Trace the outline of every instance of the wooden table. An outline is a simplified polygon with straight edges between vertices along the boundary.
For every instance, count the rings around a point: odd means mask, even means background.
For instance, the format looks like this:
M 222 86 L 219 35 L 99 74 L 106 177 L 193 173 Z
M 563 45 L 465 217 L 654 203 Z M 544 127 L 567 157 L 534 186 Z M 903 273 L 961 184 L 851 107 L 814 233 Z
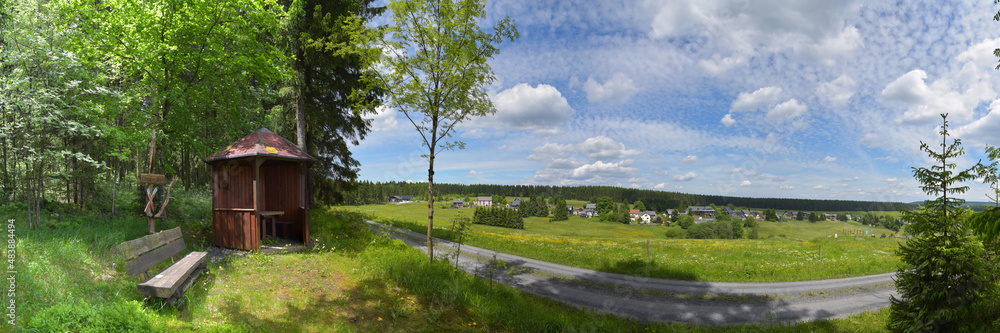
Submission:
M 284 214 L 284 211 L 262 211 L 259 213 L 263 220 L 264 224 L 263 233 L 265 237 L 267 235 L 266 231 L 267 227 L 267 221 L 270 220 L 272 228 L 272 232 L 271 236 L 276 238 L 276 225 L 275 218 Z

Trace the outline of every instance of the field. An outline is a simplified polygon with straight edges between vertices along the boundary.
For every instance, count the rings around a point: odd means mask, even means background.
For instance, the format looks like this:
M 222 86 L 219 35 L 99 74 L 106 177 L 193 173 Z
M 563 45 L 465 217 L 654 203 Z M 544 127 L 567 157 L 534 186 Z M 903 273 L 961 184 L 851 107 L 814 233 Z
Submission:
M 178 310 L 156 301 L 144 302 L 135 291 L 136 280 L 126 277 L 121 266 L 115 267 L 107 251 L 114 244 L 143 235 L 146 222 L 139 218 L 108 218 L 87 214 L 65 226 L 36 230 L 18 229 L 16 326 L 1 326 L 14 331 L 129 332 L 187 331 L 208 332 L 509 332 L 544 331 L 657 332 L 867 332 L 880 330 L 886 324 L 887 310 L 859 314 L 840 319 L 785 326 L 767 324 L 721 327 L 680 324 L 646 323 L 584 311 L 483 280 L 451 268 L 446 262 L 428 263 L 422 252 L 371 233 L 356 214 L 340 215 L 336 209 L 314 209 L 310 229 L 324 247 L 299 254 L 273 255 L 251 254 L 208 264 L 212 273 L 204 276 L 186 293 L 188 307 Z M 197 218 L 180 222 L 164 222 L 158 229 L 182 226 L 189 250 L 206 250 L 208 220 Z M 0 209 L 21 228 L 24 216 Z
M 471 245 L 545 261 L 602 271 L 644 276 L 703 281 L 736 282 L 768 282 L 814 280 L 894 272 L 900 262 L 894 252 L 898 246 L 898 238 L 845 237 L 840 235 L 834 240 L 833 235 L 847 230 L 873 230 L 875 234 L 893 234 L 889 230 L 865 227 L 855 222 L 824 221 L 815 223 L 804 221 L 788 221 L 784 223 L 760 222 L 761 240 L 721 240 L 667 239 L 665 231 L 674 227 L 626 225 L 572 217 L 567 221 L 549 222 L 547 218 L 525 218 L 525 230 L 474 225 L 464 242 Z M 344 210 L 361 213 L 374 219 L 419 232 L 426 232 L 426 203 L 397 204 L 338 207 Z M 452 221 L 461 214 L 471 216 L 472 208 L 451 209 L 442 204 L 435 209 L 434 236 L 454 240 Z

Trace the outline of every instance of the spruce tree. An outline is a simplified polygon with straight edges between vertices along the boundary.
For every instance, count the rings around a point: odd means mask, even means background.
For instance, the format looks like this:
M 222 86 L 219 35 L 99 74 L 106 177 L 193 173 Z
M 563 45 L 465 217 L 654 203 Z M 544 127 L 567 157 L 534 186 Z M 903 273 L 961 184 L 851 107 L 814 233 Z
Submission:
M 961 324 L 960 320 L 968 311 L 968 307 L 986 296 L 992 284 L 983 246 L 979 241 L 969 237 L 969 232 L 960 221 L 962 200 L 954 196 L 968 191 L 969 186 L 958 186 L 962 182 L 974 179 L 973 171 L 976 167 L 956 172 L 953 160 L 964 153 L 959 138 L 948 144 L 947 114 L 942 114 L 943 122 L 940 132 L 942 139 L 939 153 L 922 141 L 920 148 L 938 163 L 928 168 L 913 168 L 914 177 L 922 184 L 921 190 L 936 199 L 925 201 L 917 212 L 902 211 L 903 219 L 913 223 L 907 227 L 908 233 L 916 236 L 900 246 L 897 252 L 903 263 L 897 272 L 895 285 L 901 298 L 892 297 L 888 327 L 891 331 L 938 331 Z

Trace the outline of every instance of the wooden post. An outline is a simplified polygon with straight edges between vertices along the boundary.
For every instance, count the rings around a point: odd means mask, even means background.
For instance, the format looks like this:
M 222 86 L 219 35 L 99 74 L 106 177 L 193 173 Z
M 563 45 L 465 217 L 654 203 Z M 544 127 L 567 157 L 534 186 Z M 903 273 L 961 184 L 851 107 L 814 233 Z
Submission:
M 822 263 L 822 245 L 820 245 L 819 248 L 819 258 Z
M 649 261 L 652 262 L 651 255 L 650 246 L 650 242 L 651 241 L 647 240 L 647 256 Z

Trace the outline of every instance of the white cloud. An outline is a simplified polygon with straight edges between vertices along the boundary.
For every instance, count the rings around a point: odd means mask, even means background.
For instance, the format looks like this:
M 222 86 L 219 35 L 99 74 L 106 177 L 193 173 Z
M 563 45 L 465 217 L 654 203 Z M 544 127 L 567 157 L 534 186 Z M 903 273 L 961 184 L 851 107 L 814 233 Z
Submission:
M 729 127 L 735 124 L 736 121 L 733 119 L 731 114 L 726 114 L 720 121 L 721 121 L 721 123 L 728 127 Z
M 784 190 L 793 190 L 794 188 L 794 186 L 786 185 L 783 185 L 779 186 L 779 189 Z
M 832 81 L 820 83 L 816 89 L 816 93 L 827 101 L 833 108 L 841 108 L 845 107 L 852 96 L 854 95 L 857 84 L 851 77 L 846 74 L 844 74 Z
M 557 126 L 570 118 L 574 111 L 569 105 L 565 97 L 554 87 L 544 84 L 540 84 L 535 87 L 522 83 L 491 96 L 497 110 L 495 115 L 475 118 L 469 122 L 471 127 L 484 127 L 508 130 L 520 130 L 551 131 Z
M 821 185 L 817 185 L 813 187 L 813 189 L 818 190 L 824 190 L 829 189 L 825 186 Z
M 371 127 L 373 131 L 393 131 L 398 129 L 398 122 L 396 119 L 397 112 L 392 108 L 384 106 L 380 106 L 376 109 L 376 113 L 370 119 L 372 120 Z
M 729 171 L 730 174 L 742 173 L 745 170 L 741 167 L 736 167 L 738 168 L 734 168 Z
M 767 113 L 766 118 L 771 121 L 786 121 L 791 120 L 805 114 L 807 107 L 793 98 L 774 107 Z
M 753 184 L 748 180 L 745 180 L 741 182 L 740 186 L 743 187 L 749 186 Z
M 479 176 L 483 174 L 483 172 L 482 171 L 470 170 L 468 173 L 468 175 L 473 176 Z
M 597 83 L 591 76 L 583 85 L 583 89 L 587 94 L 587 99 L 592 102 L 602 101 L 606 100 L 617 103 L 623 103 L 630 97 L 635 94 L 638 90 L 633 80 L 623 73 L 619 72 L 612 75 L 614 76 L 603 84 Z
M 534 182 L 565 185 L 592 184 L 605 184 L 612 180 L 621 180 L 633 178 L 639 169 L 632 167 L 633 160 L 624 158 L 637 155 L 639 151 L 626 148 L 624 144 L 602 136 L 595 136 L 576 144 L 569 144 L 547 143 L 536 147 L 527 159 L 548 162 L 545 168 L 536 172 L 532 179 Z
M 678 175 L 673 177 L 673 180 L 680 181 L 689 181 L 699 176 L 697 173 L 693 172 L 689 172 L 683 175 Z
M 848 55 L 857 48 L 863 45 L 862 40 L 857 28 L 850 26 L 846 26 L 839 34 L 826 36 L 817 44 L 809 44 L 801 45 L 795 48 L 796 53 L 804 57 L 815 61 L 827 66 L 832 66 L 837 63 L 837 59 Z
M 1000 98 L 993 101 L 990 105 L 988 114 L 981 118 L 959 128 L 955 129 L 954 134 L 972 143 L 982 145 L 997 145 L 997 142 L 1000 142 Z
M 856 177 L 849 178 L 845 178 L 840 181 L 850 182 L 859 180 L 859 177 L 855 176 Z
M 824 163 L 825 162 L 833 162 L 837 160 L 837 157 L 827 156 L 823 158 Z
M 508 147 L 505 143 L 503 146 L 502 144 L 499 148 L 498 146 L 498 150 L 504 150 L 508 148 Z
M 661 189 L 665 188 L 666 184 L 667 183 L 659 183 L 654 186 L 655 189 Z
M 568 175 L 571 179 L 582 180 L 591 179 L 600 176 L 603 178 L 614 178 L 633 173 L 637 171 L 637 169 L 627 166 L 632 163 L 631 159 L 616 163 L 607 163 L 600 161 L 590 164 L 586 164 L 576 168 Z
M 689 155 L 681 159 L 682 164 L 683 163 L 693 163 L 698 161 L 700 159 L 695 155 Z
M 887 156 L 883 157 L 875 158 L 875 160 L 883 160 L 889 163 L 895 163 L 899 162 L 899 159 L 890 156 Z
M 899 181 L 899 178 L 898 178 L 892 177 L 894 178 L 888 178 L 884 180 L 887 182 L 895 182 Z
M 753 111 L 775 104 L 779 100 L 782 89 L 778 87 L 764 87 L 757 90 L 752 93 L 740 93 L 737 98 L 732 104 L 731 111 Z

